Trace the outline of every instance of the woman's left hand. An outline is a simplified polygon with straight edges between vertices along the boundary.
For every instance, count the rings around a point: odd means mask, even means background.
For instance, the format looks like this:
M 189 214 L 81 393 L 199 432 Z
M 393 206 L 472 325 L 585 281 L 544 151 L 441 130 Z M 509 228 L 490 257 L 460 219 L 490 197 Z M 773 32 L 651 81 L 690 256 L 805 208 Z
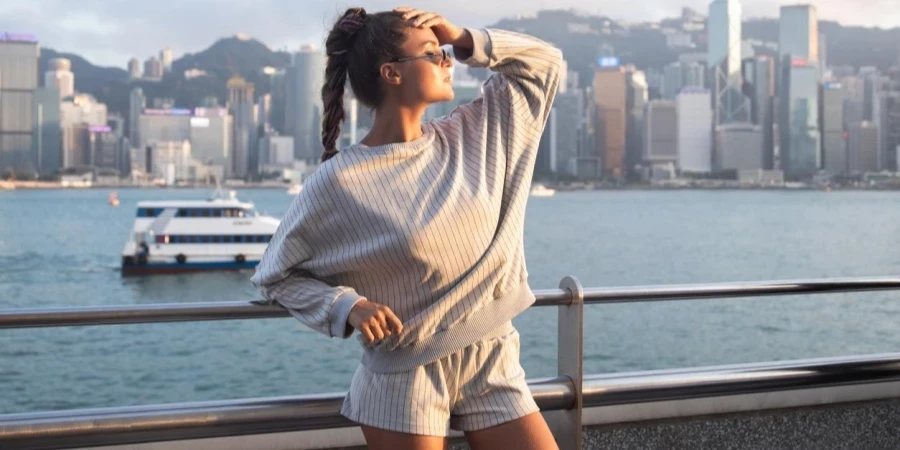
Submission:
M 400 14 L 402 19 L 410 21 L 412 26 L 422 28 L 431 28 L 438 40 L 440 45 L 453 45 L 455 46 L 466 41 L 467 31 L 454 25 L 439 14 L 427 12 L 417 9 L 409 7 L 398 7 L 393 10 L 395 14 Z

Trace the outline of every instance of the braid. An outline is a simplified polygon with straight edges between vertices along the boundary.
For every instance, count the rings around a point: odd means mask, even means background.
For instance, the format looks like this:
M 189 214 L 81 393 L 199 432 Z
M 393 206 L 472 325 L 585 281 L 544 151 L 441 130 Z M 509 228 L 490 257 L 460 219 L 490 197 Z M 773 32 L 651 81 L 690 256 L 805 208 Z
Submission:
M 321 91 L 323 106 L 322 128 L 321 137 L 324 150 L 322 157 L 322 163 L 338 153 L 336 143 L 340 135 L 341 125 L 345 117 L 343 99 L 347 75 L 347 63 L 345 55 L 335 55 L 328 58 L 325 73 L 325 82 Z
M 340 134 L 341 124 L 345 117 L 343 98 L 348 76 L 349 53 L 352 48 L 354 34 L 365 26 L 368 15 L 363 8 L 352 8 L 347 10 L 329 34 L 326 40 L 326 50 L 328 58 L 325 71 L 325 81 L 321 91 L 323 109 L 321 138 L 324 149 L 321 159 L 323 163 L 338 153 L 336 144 Z

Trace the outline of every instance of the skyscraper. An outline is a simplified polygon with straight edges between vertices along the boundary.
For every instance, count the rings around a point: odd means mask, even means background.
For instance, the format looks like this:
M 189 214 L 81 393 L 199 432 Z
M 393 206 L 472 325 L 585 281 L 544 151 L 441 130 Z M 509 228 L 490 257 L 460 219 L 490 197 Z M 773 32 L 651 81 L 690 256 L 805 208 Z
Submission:
M 718 67 L 727 79 L 737 78 L 740 74 L 741 48 L 741 37 L 742 25 L 741 21 L 742 5 L 740 0 L 714 0 L 709 6 L 708 29 L 708 63 L 711 68 Z
M 131 79 L 137 79 L 141 78 L 142 74 L 141 66 L 140 61 L 136 58 L 131 58 L 128 63 L 128 69 L 129 75 Z
M 848 171 L 852 173 L 873 172 L 879 170 L 878 155 L 878 151 L 879 129 L 871 122 L 865 121 L 860 123 L 852 124 L 849 129 L 848 150 Z
M 830 82 L 823 85 L 822 100 L 822 137 L 824 164 L 825 170 L 831 174 L 841 174 L 847 172 L 847 148 L 844 139 L 844 120 L 843 116 L 845 95 L 842 84 Z
M 0 33 L 0 171 L 11 170 L 38 170 L 30 153 L 33 147 L 34 117 L 34 92 L 38 85 L 38 69 L 39 47 L 35 36 L 26 34 Z
M 61 168 L 62 158 L 61 128 L 60 117 L 60 95 L 57 88 L 37 88 L 34 93 L 34 130 L 32 139 L 33 145 L 32 157 L 36 163 L 35 167 L 38 173 L 44 174 L 57 172 Z
M 821 166 L 820 147 L 818 85 L 818 70 L 814 63 L 802 58 L 792 58 L 785 70 L 779 118 L 781 122 L 779 126 L 781 137 L 780 155 L 782 167 L 786 175 L 804 178 L 809 177 L 816 173 Z
M 711 108 L 711 93 L 708 89 L 698 88 L 685 88 L 678 96 L 676 102 L 678 125 L 677 167 L 683 172 L 704 173 L 712 172 L 712 130 L 713 112 Z
M 152 57 L 145 61 L 144 68 L 144 78 L 155 80 L 159 80 L 163 78 L 164 72 L 163 66 L 161 61 L 155 57 Z
M 594 74 L 593 89 L 596 119 L 595 134 L 595 142 L 596 156 L 601 159 L 603 172 L 607 175 L 618 178 L 623 175 L 626 129 L 627 94 L 625 70 L 619 65 L 618 58 L 601 58 L 599 65 Z
M 228 94 L 228 107 L 234 119 L 233 159 L 232 168 L 232 175 L 243 178 L 251 174 L 255 174 L 258 168 L 258 152 L 257 126 L 254 99 L 254 85 L 238 76 L 234 76 L 227 82 Z
M 882 92 L 878 103 L 879 107 L 879 121 L 877 122 L 881 136 L 879 144 L 879 170 L 898 171 L 898 152 L 900 152 L 900 92 L 892 91 Z
M 681 89 L 685 86 L 684 75 L 684 69 L 681 63 L 677 62 L 672 62 L 664 68 L 661 89 L 661 95 L 663 99 L 670 100 L 674 100 Z
M 211 108 L 195 108 L 193 117 L 189 118 L 190 128 L 190 139 L 192 147 L 192 156 L 202 164 L 222 167 L 223 174 L 227 175 L 231 174 L 234 132 L 233 119 L 226 108 L 213 107 Z
M 763 169 L 762 136 L 762 131 L 759 126 L 748 123 L 733 123 L 717 126 L 716 131 L 717 165 L 720 170 L 758 170 Z
M 804 58 L 814 64 L 819 64 L 818 25 L 817 11 L 814 5 L 793 5 L 789 6 L 782 6 L 780 10 L 779 31 L 779 54 L 782 61 L 787 54 L 794 58 Z
M 821 73 L 824 68 L 818 67 L 819 59 L 817 9 L 811 5 L 792 5 L 780 7 L 779 30 L 779 52 L 778 71 L 779 75 L 777 80 L 779 97 L 784 97 L 780 94 L 785 87 L 781 83 L 786 80 L 785 72 L 790 70 L 792 58 L 803 58 L 818 69 Z
M 741 67 L 742 45 L 741 36 L 742 24 L 741 20 L 742 5 L 740 0 L 715 0 L 709 5 L 708 34 L 708 64 L 711 75 L 711 84 L 713 91 L 715 110 L 715 125 L 734 122 L 748 122 L 750 118 L 750 102 L 741 92 Z
M 762 135 L 762 148 L 763 168 L 769 170 L 774 169 L 774 156 L 775 140 L 773 127 L 774 123 L 775 103 L 775 73 L 774 60 L 768 56 L 763 55 L 745 59 L 742 70 L 744 81 L 744 92 L 748 93 L 751 99 L 751 122 L 760 127 Z
M 171 72 L 172 68 L 173 58 L 173 53 L 172 49 L 167 47 L 160 51 L 160 60 L 164 72 Z
M 626 71 L 627 96 L 626 102 L 627 106 L 626 143 L 625 166 L 629 169 L 633 168 L 641 163 L 643 158 L 644 134 L 644 109 L 648 100 L 648 88 L 645 73 L 629 65 Z M 582 111 L 581 117 L 585 116 Z
M 60 94 L 60 99 L 72 96 L 75 92 L 74 85 L 74 75 L 71 70 L 71 61 L 64 58 L 55 58 L 48 61 L 48 69 L 44 75 L 44 87 L 49 88 L 56 88 Z
M 678 149 L 678 122 L 676 102 L 669 100 L 652 100 L 646 105 L 645 134 L 645 161 L 650 164 L 667 163 L 677 163 Z
M 138 145 L 142 142 L 140 135 L 140 118 L 143 111 L 146 106 L 146 99 L 141 88 L 136 86 L 130 93 L 129 104 L 128 131 L 129 141 L 134 145 Z
M 325 57 L 323 53 L 312 46 L 305 46 L 293 55 L 293 64 L 287 70 L 286 81 L 285 132 L 294 137 L 295 153 L 295 159 L 310 161 L 318 161 L 321 155 L 322 150 L 319 137 L 321 127 L 320 120 L 322 112 L 321 89 L 324 82 L 324 71 Z

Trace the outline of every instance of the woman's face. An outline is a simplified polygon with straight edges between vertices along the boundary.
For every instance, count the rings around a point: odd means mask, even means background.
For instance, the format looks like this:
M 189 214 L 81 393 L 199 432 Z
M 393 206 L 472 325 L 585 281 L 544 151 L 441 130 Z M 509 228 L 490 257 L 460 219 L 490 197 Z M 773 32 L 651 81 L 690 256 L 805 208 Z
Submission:
M 404 105 L 428 104 L 452 100 L 454 96 L 451 76 L 452 58 L 439 46 L 437 38 L 431 29 L 414 28 L 410 27 L 408 31 L 407 41 L 402 45 L 403 52 L 400 61 L 390 63 L 394 68 L 399 76 L 399 81 L 395 86 L 397 94 Z

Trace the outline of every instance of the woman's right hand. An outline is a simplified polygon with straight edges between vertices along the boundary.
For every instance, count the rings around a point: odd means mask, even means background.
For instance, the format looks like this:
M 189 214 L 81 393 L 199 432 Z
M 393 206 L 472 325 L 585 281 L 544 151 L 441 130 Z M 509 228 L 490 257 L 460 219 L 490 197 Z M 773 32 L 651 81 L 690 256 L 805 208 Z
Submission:
M 403 326 L 402 323 L 393 312 L 387 306 L 366 300 L 361 300 L 354 305 L 350 312 L 348 319 L 348 323 L 360 332 L 369 344 L 379 341 L 393 334 L 401 334 Z

